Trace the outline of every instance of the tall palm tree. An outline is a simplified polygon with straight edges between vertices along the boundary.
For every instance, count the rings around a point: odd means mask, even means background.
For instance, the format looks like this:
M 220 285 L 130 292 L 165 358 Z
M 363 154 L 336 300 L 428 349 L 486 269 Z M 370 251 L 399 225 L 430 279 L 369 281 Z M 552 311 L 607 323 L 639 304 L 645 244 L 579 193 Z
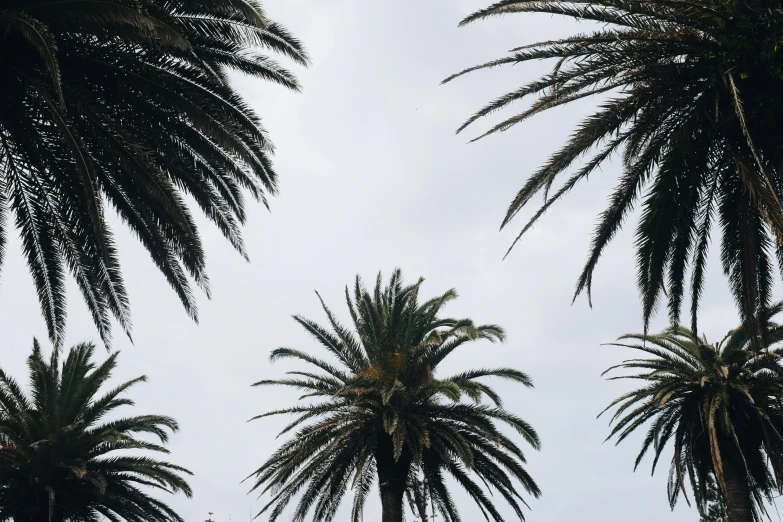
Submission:
M 778 94 L 783 88 L 783 10 L 777 0 L 503 0 L 464 18 L 463 25 L 488 17 L 512 13 L 547 13 L 589 22 L 589 32 L 564 39 L 539 42 L 513 49 L 510 55 L 460 72 L 445 81 L 475 70 L 542 59 L 556 59 L 554 68 L 542 77 L 489 103 L 465 122 L 460 131 L 477 120 L 528 96 L 538 96 L 529 108 L 498 123 L 481 136 L 506 130 L 540 112 L 593 95 L 602 95 L 598 111 L 582 121 L 567 143 L 527 180 L 510 205 L 502 226 L 506 226 L 537 194 L 544 194 L 544 203 L 523 228 L 516 241 L 553 205 L 615 153 L 622 153 L 622 173 L 597 224 L 587 262 L 577 282 L 574 298 L 584 291 L 590 297 L 594 269 L 605 248 L 642 197 L 642 211 L 636 233 L 638 283 L 642 294 L 645 329 L 663 293 L 668 296 L 669 319 L 677 324 L 687 286 L 691 286 L 691 330 L 697 331 L 697 309 L 702 292 L 712 226 L 719 224 L 723 242 L 722 265 L 746 326 L 758 333 L 764 326 L 752 324 L 755 312 L 769 305 L 775 262 L 783 269 L 783 209 L 780 202 L 783 191 L 783 135 L 778 124 L 783 112 Z M 552 189 L 555 180 L 568 170 L 570 174 L 556 191 Z M 588 158 L 572 171 L 571 167 L 582 155 Z M 689 284 L 686 277 L 690 266 L 693 275 Z
M 3 79 L 0 86 L 0 263 L 4 253 L 11 215 L 19 233 L 51 339 L 59 347 L 65 327 L 65 271 L 74 276 L 104 341 L 108 342 L 112 315 L 127 333 L 130 329 L 129 306 L 113 236 L 105 220 L 107 203 L 135 234 L 195 320 L 197 311 L 189 277 L 209 294 L 202 241 L 185 196 L 189 195 L 241 255 L 246 256 L 239 229 L 245 218 L 244 194 L 266 202 L 266 195 L 276 193 L 277 176 L 271 164 L 272 144 L 258 117 L 230 85 L 229 72 L 233 70 L 299 90 L 295 77 L 259 51 L 277 52 L 303 64 L 308 60 L 301 44 L 282 27 L 266 18 L 255 0 L 64 0 L 0 0 L 0 67 Z
M 489 520 L 504 520 L 493 501 L 475 479 L 501 495 L 521 520 L 524 501 L 511 480 L 516 479 L 526 491 L 538 498 L 540 490 L 524 467 L 525 457 L 515 442 L 497 428 L 503 422 L 518 432 L 534 448 L 539 449 L 539 438 L 531 426 L 503 408 L 500 396 L 480 380 L 484 377 L 498 377 L 533 387 L 527 375 L 515 369 L 475 369 L 442 379 L 436 376 L 440 364 L 459 347 L 474 340 L 503 341 L 504 331 L 496 325 L 477 326 L 470 320 L 439 317 L 444 305 L 457 297 L 454 290 L 420 304 L 418 297 L 421 282 L 404 287 L 401 272 L 396 270 L 383 290 L 380 273 L 373 293 L 367 291 L 357 276 L 352 298 L 346 286 L 346 300 L 356 333 L 340 324 L 330 309 L 321 302 L 329 322 L 326 328 L 297 315 L 294 319 L 319 341 L 333 361 L 316 358 L 308 352 L 282 347 L 272 352 L 271 359 L 290 358 L 305 362 L 315 368 L 289 372 L 290 378 L 259 381 L 256 385 L 284 385 L 305 391 L 303 397 L 320 399 L 254 417 L 284 414 L 298 415 L 281 433 L 296 432 L 256 471 L 254 489 L 273 496 L 260 513 L 269 512 L 270 521 L 278 520 L 286 506 L 301 492 L 293 520 L 303 521 L 313 509 L 312 521 L 332 521 L 349 485 L 354 491 L 351 521 L 361 522 L 366 498 L 377 478 L 384 522 L 402 522 L 405 497 L 416 516 L 428 521 L 428 507 L 448 521 L 460 520 L 455 502 L 445 483 L 449 475 L 461 486 Z M 486 396 L 494 405 L 480 403 Z
M 687 499 L 686 484 L 690 483 L 699 511 L 705 513 L 711 500 L 709 483 L 714 475 L 725 499 L 728 522 L 759 522 L 764 511 L 763 500 L 774 492 L 783 490 L 783 372 L 780 362 L 783 349 L 769 346 L 756 352 L 745 328 L 741 327 L 729 333 L 723 341 L 713 344 L 682 327 L 675 327 L 656 335 L 625 335 L 617 345 L 642 352 L 650 357 L 629 360 L 608 370 L 622 369 L 631 373 L 612 378 L 642 380 L 641 387 L 619 397 L 606 410 L 615 408 L 610 436 L 619 443 L 644 425 L 650 424 L 635 463 L 636 468 L 649 450 L 653 453 L 652 471 L 670 441 L 674 451 L 669 475 L 668 494 L 670 503 L 673 508 L 681 491 Z M 774 324 L 769 337 L 776 343 L 782 339 L 783 328 Z M 768 323 L 771 316 L 783 310 L 783 303 L 777 303 L 763 320 Z
M 92 362 L 93 344 L 81 344 L 71 348 L 65 361 L 59 361 L 59 351 L 55 349 L 47 363 L 36 341 L 28 361 L 31 391 L 27 395 L 13 378 L 0 369 L 0 521 L 33 522 L 97 521 L 102 520 L 137 522 L 182 522 L 181 518 L 166 504 L 148 494 L 145 489 L 156 489 L 171 493 L 181 492 L 190 497 L 192 492 L 182 475 L 191 474 L 184 468 L 146 456 L 146 452 L 169 453 L 163 446 L 168 440 L 168 430 L 177 431 L 178 425 L 172 418 L 156 415 L 118 417 L 113 413 L 119 407 L 133 405 L 133 401 L 122 396 L 132 386 L 147 379 L 139 377 L 100 394 L 116 365 L 117 352 L 98 365 Z M 138 434 L 152 435 L 160 440 L 160 444 L 137 438 Z

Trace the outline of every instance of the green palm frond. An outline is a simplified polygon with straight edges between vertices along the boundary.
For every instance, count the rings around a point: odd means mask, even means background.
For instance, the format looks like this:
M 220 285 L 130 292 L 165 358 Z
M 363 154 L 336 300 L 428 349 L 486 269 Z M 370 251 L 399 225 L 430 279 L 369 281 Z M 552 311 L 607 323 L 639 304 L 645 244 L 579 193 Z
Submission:
M 0 44 L 4 49 L 0 120 L 0 262 L 5 248 L 9 216 L 21 234 L 23 251 L 32 274 L 51 340 L 59 347 L 66 326 L 65 281 L 67 271 L 74 277 L 103 340 L 109 343 L 112 318 L 128 333 L 131 329 L 129 302 L 112 233 L 105 218 L 107 203 L 142 243 L 193 319 L 198 317 L 192 282 L 210 295 L 202 241 L 185 196 L 189 196 L 240 254 L 247 258 L 240 231 L 246 219 L 244 193 L 266 203 L 266 197 L 277 193 L 277 176 L 271 161 L 273 146 L 258 117 L 230 85 L 227 73 L 233 70 L 296 90 L 301 88 L 294 75 L 263 53 L 271 51 L 306 66 L 309 58 L 301 43 L 281 26 L 267 19 L 256 1 L 80 0 L 1 0 L 0 5 Z
M 346 287 L 347 302 L 354 328 L 344 327 L 321 301 L 330 325 L 326 327 L 296 315 L 295 319 L 328 353 L 332 362 L 293 348 L 274 349 L 270 359 L 290 358 L 309 365 L 309 370 L 289 372 L 289 377 L 259 381 L 256 386 L 288 386 L 318 399 L 253 417 L 293 414 L 297 417 L 280 432 L 290 436 L 253 475 L 253 490 L 270 497 L 259 514 L 278 521 L 288 505 L 295 503 L 293 520 L 332 521 L 344 495 L 350 489 L 354 494 L 350 520 L 361 522 L 366 499 L 374 483 L 379 484 L 385 520 L 401 520 L 404 498 L 412 511 L 425 521 L 428 508 L 448 521 L 460 521 L 455 501 L 449 494 L 444 481 L 450 475 L 491 519 L 504 520 L 488 495 L 498 492 L 520 520 L 524 519 L 519 488 L 538 498 L 540 489 L 524 467 L 525 458 L 519 446 L 498 427 L 506 424 L 535 449 L 541 448 L 537 433 L 527 422 L 501 408 L 501 396 L 483 381 L 487 378 L 501 378 L 532 387 L 531 378 L 515 368 L 477 369 L 442 378 L 437 375 L 438 365 L 461 345 L 480 339 L 502 342 L 505 334 L 499 326 L 441 317 L 443 307 L 457 296 L 453 289 L 434 299 L 419 303 L 421 281 L 405 287 L 400 270 L 395 270 L 384 288 L 380 274 L 372 291 L 365 288 L 357 276 L 352 292 Z
M 485 105 L 461 126 L 458 132 L 485 117 L 526 98 L 537 97 L 527 109 L 496 124 L 479 137 L 506 130 L 546 110 L 595 95 L 602 99 L 596 112 L 582 121 L 565 145 L 531 175 L 511 203 L 502 225 L 506 227 L 535 196 L 542 193 L 545 202 L 524 227 L 514 243 L 552 206 L 614 154 L 621 154 L 623 171 L 596 226 L 588 259 L 578 280 L 574 297 L 586 292 L 589 301 L 597 261 L 635 206 L 641 205 L 641 217 L 636 232 L 637 266 L 646 328 L 663 295 L 667 296 L 670 321 L 678 323 L 687 290 L 691 295 L 691 330 L 697 331 L 697 311 L 703 288 L 711 232 L 718 227 L 723 244 L 720 258 L 745 325 L 758 335 L 765 327 L 752 321 L 769 304 L 776 263 L 783 270 L 783 205 L 783 151 L 778 122 L 783 113 L 778 94 L 783 86 L 783 51 L 778 47 L 783 35 L 783 10 L 772 0 L 690 2 L 685 0 L 502 0 L 463 19 L 462 25 L 491 17 L 517 13 L 540 13 L 562 16 L 591 24 L 593 31 L 557 40 L 537 42 L 512 50 L 508 56 L 467 69 L 444 80 L 449 81 L 473 71 L 543 59 L 556 60 L 553 69 L 536 80 Z M 573 171 L 554 194 L 550 194 L 555 182 L 568 172 Z
M 681 492 L 688 501 L 687 488 L 691 489 L 702 517 L 726 501 L 730 520 L 761 520 L 765 514 L 764 501 L 783 487 L 783 368 L 773 346 L 767 343 L 762 351 L 755 351 L 754 339 L 743 325 L 729 333 L 721 343 L 713 344 L 682 326 L 671 328 L 657 335 L 632 334 L 624 336 L 613 345 L 644 353 L 642 358 L 629 359 L 605 372 L 625 371 L 613 379 L 629 379 L 642 382 L 641 387 L 616 398 L 602 414 L 612 409 L 610 438 L 619 443 L 646 426 L 647 431 L 635 463 L 636 468 L 649 452 L 653 455 L 652 472 L 669 444 L 674 452 L 670 468 L 668 493 L 671 506 L 675 505 Z M 758 320 L 771 325 L 772 314 Z M 777 302 L 771 309 L 779 312 L 782 304 Z M 742 512 L 744 502 L 746 511 L 743 516 L 731 510 Z M 719 484 L 716 491 L 712 480 Z
M 132 400 L 119 396 L 146 378 L 142 377 L 124 383 L 101 395 L 101 390 L 117 365 L 117 352 L 113 353 L 101 365 L 93 362 L 94 344 L 81 344 L 72 348 L 64 361 L 59 361 L 59 352 L 56 348 L 47 362 L 40 347 L 36 341 L 28 362 L 31 383 L 30 396 L 26 395 L 15 381 L 0 370 L 0 521 L 36 520 L 59 522 L 74 520 L 98 520 L 102 516 L 114 521 L 143 522 L 161 521 L 182 522 L 182 518 L 164 503 L 144 490 L 151 488 L 168 493 L 182 493 L 189 497 L 193 494 L 184 477 L 191 473 L 183 468 L 147 455 L 151 453 L 169 453 L 165 446 L 170 432 L 178 431 L 176 420 L 166 416 L 146 415 L 118 418 L 100 423 L 103 418 L 118 407 L 133 404 Z M 154 437 L 158 443 L 136 437 L 144 434 Z

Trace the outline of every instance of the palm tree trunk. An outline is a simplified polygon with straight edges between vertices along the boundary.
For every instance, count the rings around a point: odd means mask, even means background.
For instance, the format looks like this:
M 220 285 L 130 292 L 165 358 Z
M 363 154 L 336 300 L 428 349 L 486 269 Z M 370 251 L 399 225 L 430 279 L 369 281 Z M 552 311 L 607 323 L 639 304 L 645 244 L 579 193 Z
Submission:
M 411 453 L 405 448 L 397 461 L 394 460 L 393 447 L 390 436 L 385 434 L 375 451 L 375 457 L 377 466 L 382 509 L 382 515 L 381 522 L 403 522 L 403 502 L 408 475 L 412 461 Z
M 404 488 L 392 487 L 381 485 L 382 522 L 403 522 L 403 506 Z
M 730 456 L 723 461 L 723 472 L 726 490 L 725 493 L 728 518 L 728 522 L 753 522 L 753 509 L 751 496 L 751 492 L 745 467 L 741 457 L 735 453 L 736 448 Z

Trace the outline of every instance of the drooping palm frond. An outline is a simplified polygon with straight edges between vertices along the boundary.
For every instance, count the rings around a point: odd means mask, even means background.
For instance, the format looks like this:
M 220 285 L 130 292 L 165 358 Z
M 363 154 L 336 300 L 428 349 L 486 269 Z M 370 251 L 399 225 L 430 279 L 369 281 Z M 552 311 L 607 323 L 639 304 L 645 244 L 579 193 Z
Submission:
M 758 334 L 764 326 L 751 324 L 755 314 L 769 304 L 776 262 L 783 270 L 783 208 L 780 203 L 783 186 L 783 139 L 778 122 L 783 113 L 778 93 L 783 89 L 783 11 L 776 0 L 711 0 L 696 2 L 682 0 L 502 0 L 465 18 L 463 25 L 488 17 L 514 13 L 543 13 L 570 17 L 592 25 L 593 31 L 558 40 L 540 42 L 513 49 L 509 56 L 464 70 L 445 81 L 476 70 L 543 59 L 557 60 L 552 72 L 489 103 L 466 121 L 459 130 L 526 97 L 537 96 L 530 107 L 490 128 L 483 136 L 506 130 L 543 111 L 597 94 L 603 98 L 598 110 L 582 122 L 566 144 L 530 176 L 512 202 L 502 224 L 503 228 L 539 193 L 545 201 L 519 234 L 517 241 L 552 206 L 614 154 L 622 154 L 623 172 L 594 231 L 591 251 L 578 281 L 574 298 L 583 292 L 590 298 L 594 269 L 607 244 L 615 237 L 629 213 L 643 200 L 636 236 L 638 282 L 642 295 L 645 329 L 663 294 L 667 295 L 670 321 L 678 323 L 686 292 L 691 289 L 691 329 L 697 332 L 697 309 L 702 292 L 711 232 L 716 226 L 721 230 L 723 268 L 744 321 Z M 554 193 L 555 182 L 569 171 L 573 171 Z
M 51 340 L 59 346 L 65 327 L 65 273 L 72 273 L 104 341 L 108 343 L 112 316 L 127 333 L 130 329 L 129 305 L 114 238 L 106 222 L 106 203 L 138 237 L 193 319 L 198 316 L 190 279 L 209 294 L 203 246 L 186 197 L 192 199 L 241 255 L 246 256 L 239 229 L 245 220 L 245 193 L 263 201 L 277 190 L 277 176 L 271 164 L 272 144 L 258 117 L 230 85 L 227 74 L 231 69 L 296 90 L 300 87 L 293 75 L 261 52 L 269 50 L 305 65 L 308 58 L 300 42 L 282 27 L 266 18 L 254 0 L 155 0 L 73 0 L 53 2 L 42 0 L 0 0 L 0 38 L 3 79 L 0 89 L 0 263 L 4 252 L 11 216 L 21 236 L 24 254 L 31 271 Z
M 168 453 L 164 445 L 168 440 L 168 433 L 178 430 L 177 421 L 167 416 L 152 415 L 106 418 L 121 406 L 133 406 L 133 401 L 122 395 L 145 376 L 121 384 L 107 392 L 100 392 L 116 366 L 117 352 L 113 353 L 100 365 L 92 361 L 95 346 L 81 343 L 70 350 L 65 361 L 59 361 L 59 351 L 54 349 L 49 360 L 45 360 L 36 341 L 28 363 L 30 374 L 30 394 L 25 393 L 16 380 L 0 369 L 0 521 L 21 520 L 52 522 L 105 520 L 135 522 L 182 522 L 182 518 L 163 502 L 148 493 L 148 489 L 192 495 L 184 476 L 191 474 L 185 468 L 144 455 L 149 452 Z M 158 444 L 137 436 L 150 435 L 160 440 Z
M 643 357 L 628 360 L 606 371 L 624 370 L 629 373 L 611 378 L 641 380 L 642 386 L 619 397 L 605 411 L 613 409 L 611 436 L 619 443 L 644 426 L 649 426 L 634 466 L 639 465 L 646 454 L 652 453 L 652 472 L 669 443 L 674 451 L 669 474 L 668 497 L 673 508 L 681 492 L 688 499 L 686 488 L 690 486 L 699 511 L 705 517 L 725 500 L 729 522 L 760 521 L 765 511 L 764 500 L 781 490 L 783 475 L 783 369 L 780 364 L 781 350 L 770 346 L 757 352 L 746 329 L 741 327 L 729 333 L 722 342 L 712 345 L 705 339 L 682 327 L 675 327 L 656 335 L 625 335 L 615 345 L 642 352 Z M 709 487 L 714 476 L 718 484 L 719 499 Z M 773 333 L 781 328 L 774 325 Z
M 351 521 L 361 522 L 365 501 L 375 482 L 380 486 L 384 521 L 402 521 L 404 498 L 420 520 L 428 520 L 428 510 L 437 512 L 445 521 L 460 521 L 455 501 L 447 488 L 447 477 L 452 477 L 490 520 L 503 520 L 491 491 L 498 493 L 522 521 L 524 501 L 515 483 L 537 498 L 541 491 L 525 468 L 525 457 L 516 443 L 498 427 L 505 423 L 536 450 L 541 444 L 532 426 L 503 408 L 500 396 L 483 382 L 490 376 L 533 387 L 528 375 L 513 369 L 475 369 L 448 377 L 437 376 L 439 364 L 461 346 L 475 340 L 503 341 L 505 332 L 497 325 L 476 325 L 470 320 L 439 317 L 445 304 L 457 297 L 453 290 L 420 304 L 418 296 L 421 282 L 405 287 L 400 270 L 395 271 L 384 289 L 379 275 L 373 292 L 366 290 L 357 276 L 352 293 L 346 287 L 346 299 L 354 329 L 343 326 L 327 306 L 323 305 L 329 326 L 322 326 L 299 316 L 294 317 L 326 350 L 335 363 L 289 347 L 273 350 L 271 359 L 291 358 L 306 363 L 312 368 L 290 372 L 287 378 L 258 381 L 256 386 L 285 385 L 302 391 L 306 400 L 295 406 L 259 415 L 256 419 L 273 415 L 292 414 L 297 417 L 280 433 L 291 435 L 255 473 L 253 491 L 272 495 L 260 513 L 278 521 L 289 504 L 297 502 L 293 520 L 331 521 L 348 489 L 354 490 Z

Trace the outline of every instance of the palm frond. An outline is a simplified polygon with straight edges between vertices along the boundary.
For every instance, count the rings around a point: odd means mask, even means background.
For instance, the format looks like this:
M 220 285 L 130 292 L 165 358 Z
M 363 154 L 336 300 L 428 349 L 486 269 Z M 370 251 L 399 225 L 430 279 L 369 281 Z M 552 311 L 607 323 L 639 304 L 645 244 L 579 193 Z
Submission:
M 599 25 L 603 28 L 565 38 L 522 45 L 503 57 L 468 68 L 447 78 L 444 83 L 476 71 L 538 60 L 554 60 L 551 72 L 486 104 L 460 126 L 458 132 L 511 105 L 536 96 L 528 107 L 490 127 L 479 138 L 509 129 L 546 110 L 595 95 L 600 100 L 598 110 L 584 120 L 562 148 L 530 176 L 510 205 L 500 228 L 505 227 L 540 193 L 545 202 L 511 245 L 511 249 L 538 219 L 589 173 L 618 153 L 623 156 L 623 171 L 596 228 L 588 259 L 576 285 L 575 297 L 585 292 L 592 306 L 593 271 L 607 244 L 616 236 L 629 212 L 642 201 L 642 216 L 637 229 L 636 256 L 645 327 L 666 296 L 670 320 L 677 324 L 689 289 L 692 329 L 697 327 L 696 319 L 706 269 L 707 249 L 714 227 L 722 229 L 722 263 L 743 321 L 757 340 L 765 328 L 752 322 L 769 304 L 774 262 L 782 269 L 783 207 L 781 203 L 783 157 L 778 123 L 783 112 L 775 94 L 783 87 L 783 67 L 774 43 L 783 31 L 783 13 L 764 0 L 741 2 L 690 2 L 682 0 L 635 1 L 631 0 L 502 0 L 467 16 L 460 25 L 507 14 L 548 14 Z M 550 199 L 549 190 L 565 175 L 561 188 Z M 580 157 L 585 164 L 569 174 Z
M 310 62 L 302 43 L 282 26 L 266 17 L 257 1 L 244 0 L 214 1 L 152 0 L 140 3 L 126 0 L 36 0 L 4 4 L 0 18 L 1 45 L 14 51 L 4 63 L 4 108 L 0 117 L 0 262 L 4 251 L 8 213 L 14 218 L 51 340 L 59 347 L 66 325 L 65 281 L 67 270 L 74 277 L 105 345 L 109 346 L 113 319 L 130 336 L 130 305 L 113 236 L 105 217 L 107 201 L 142 243 L 193 319 L 198 316 L 191 280 L 209 296 L 204 247 L 185 196 L 191 196 L 201 210 L 243 257 L 247 257 L 240 232 L 246 216 L 243 192 L 268 205 L 267 196 L 277 194 L 277 175 L 270 160 L 275 150 L 258 116 L 230 85 L 227 72 L 232 70 L 297 91 L 302 88 L 294 75 L 267 55 L 273 52 L 304 66 Z

